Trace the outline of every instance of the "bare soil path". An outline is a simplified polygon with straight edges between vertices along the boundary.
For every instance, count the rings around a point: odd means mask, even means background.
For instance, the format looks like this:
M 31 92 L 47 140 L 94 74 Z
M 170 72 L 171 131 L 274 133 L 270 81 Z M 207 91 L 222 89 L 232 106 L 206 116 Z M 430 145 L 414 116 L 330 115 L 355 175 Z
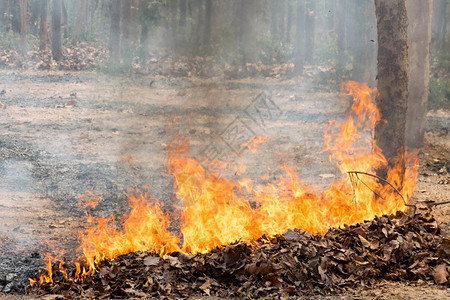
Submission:
M 257 154 L 243 153 L 240 158 L 247 167 L 246 176 L 257 179 L 269 170 L 272 178 L 284 173 L 283 164 L 296 167 L 300 178 L 306 183 L 318 188 L 325 186 L 340 173 L 329 164 L 327 154 L 323 152 L 323 131 L 331 118 L 342 118 L 351 100 L 327 88 L 297 79 L 285 80 L 276 79 L 208 80 L 146 76 L 110 76 L 88 72 L 40 72 L 0 70 L 0 153 L 0 291 L 22 293 L 27 289 L 27 277 L 32 275 L 42 263 L 44 252 L 52 251 L 64 257 L 74 257 L 77 244 L 77 233 L 86 226 L 84 210 L 79 204 L 78 198 L 90 189 L 101 192 L 104 199 L 93 213 L 97 216 L 124 213 L 127 209 L 127 189 L 150 187 L 150 191 L 160 200 L 177 204 L 172 191 L 173 182 L 166 169 L 166 147 L 177 132 L 190 139 L 192 156 L 201 157 L 211 145 L 220 150 L 221 157 L 230 161 L 237 160 L 237 145 L 255 134 L 268 134 L 271 138 L 261 146 Z M 450 175 L 444 164 L 450 160 L 449 112 L 430 112 L 428 125 L 427 144 L 423 151 L 418 184 L 414 199 L 441 201 L 450 200 Z M 412 297 L 422 290 L 423 299 L 431 299 L 433 295 L 448 295 L 449 291 L 426 283 L 408 286 L 400 284 L 403 295 L 394 283 L 385 283 L 381 296 L 378 288 L 360 295 L 364 298 L 384 299 L 385 293 L 399 299 Z M 261 92 L 272 96 L 263 115 L 255 110 L 254 104 Z M 449 221 L 450 205 L 437 208 L 437 218 L 442 224 Z M 233 126 L 239 133 L 232 139 L 224 135 Z M 0 298 L 11 298 L 0 294 Z

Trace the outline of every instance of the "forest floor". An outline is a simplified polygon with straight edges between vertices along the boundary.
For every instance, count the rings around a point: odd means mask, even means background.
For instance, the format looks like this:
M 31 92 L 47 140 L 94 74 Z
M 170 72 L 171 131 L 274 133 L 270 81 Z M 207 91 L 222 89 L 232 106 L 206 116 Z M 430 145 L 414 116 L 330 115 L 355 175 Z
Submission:
M 199 157 L 212 145 L 221 152 L 221 158 L 230 161 L 236 160 L 236 146 L 255 134 L 267 134 L 271 138 L 260 146 L 257 153 L 243 152 L 239 159 L 248 167 L 244 175 L 256 180 L 268 172 L 272 179 L 284 174 L 283 164 L 296 168 L 302 182 L 320 190 L 342 175 L 329 163 L 328 154 L 323 152 L 323 132 L 331 119 L 342 119 L 351 102 L 350 97 L 340 96 L 336 89 L 298 78 L 289 79 L 261 78 L 233 80 L 154 76 L 110 76 L 95 72 L 47 72 L 0 70 L 0 290 L 10 293 L 23 293 L 27 288 L 27 277 L 35 275 L 36 270 L 42 266 L 44 252 L 50 251 L 62 258 L 73 258 L 76 253 L 78 233 L 87 226 L 84 208 L 79 203 L 79 197 L 91 189 L 100 192 L 104 198 L 92 213 L 96 216 L 122 215 L 128 209 L 127 194 L 129 188 L 149 189 L 154 196 L 164 202 L 178 205 L 173 190 L 173 179 L 167 172 L 167 158 L 166 147 L 177 134 L 190 139 L 190 156 Z M 429 111 L 427 126 L 426 143 L 420 155 L 419 177 L 413 200 L 447 201 L 450 195 L 450 111 Z M 427 282 L 400 283 L 383 281 L 372 287 L 358 287 L 336 298 L 355 299 L 367 298 L 382 299 L 442 299 L 450 296 L 450 290 Z M 268 111 L 262 115 L 254 109 L 261 92 L 272 95 Z M 449 221 L 450 204 L 436 207 L 434 215 L 442 227 Z M 22 297 L 0 293 L 0 299 L 19 299 Z M 238 131 L 238 135 L 226 135 L 231 127 Z M 232 172 L 226 176 L 236 177 Z

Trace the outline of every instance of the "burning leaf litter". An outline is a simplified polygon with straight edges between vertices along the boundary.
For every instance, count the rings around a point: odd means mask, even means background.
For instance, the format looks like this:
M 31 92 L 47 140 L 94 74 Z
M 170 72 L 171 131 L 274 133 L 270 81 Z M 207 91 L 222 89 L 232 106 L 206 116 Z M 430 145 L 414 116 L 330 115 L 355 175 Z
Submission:
M 52 273 L 55 282 L 39 284 L 33 292 L 37 294 L 59 294 L 66 297 L 119 298 L 138 297 L 183 297 L 207 295 L 222 297 L 264 297 L 334 293 L 358 285 L 370 285 L 380 278 L 392 280 L 433 280 L 438 284 L 449 285 L 450 259 L 450 240 L 447 236 L 439 243 L 441 231 L 437 223 L 427 209 L 414 216 L 401 212 L 391 217 L 386 216 L 378 217 L 371 221 L 341 229 L 332 229 L 324 235 L 313 235 L 301 230 L 289 231 L 285 234 L 268 238 L 264 237 L 252 243 L 238 242 L 222 247 L 218 247 L 205 254 L 188 255 L 180 252 L 174 252 L 161 259 L 156 253 L 136 252 L 121 256 L 114 260 L 103 261 L 98 267 L 98 272 L 92 277 L 87 278 L 81 283 L 65 278 L 55 263 Z M 73 275 L 77 270 L 69 268 L 68 273 Z
M 82 256 L 72 266 L 61 264 L 56 268 L 47 267 L 38 279 L 31 279 L 30 283 L 40 282 L 38 290 L 54 292 L 75 288 L 72 292 L 86 293 L 86 297 L 95 295 L 96 291 L 113 296 L 131 296 L 132 292 L 117 292 L 128 282 L 126 288 L 152 294 L 169 295 L 173 292 L 196 294 L 198 288 L 208 294 L 213 290 L 215 295 L 257 295 L 276 290 L 285 293 L 298 293 L 298 289 L 333 291 L 340 287 L 377 278 L 383 272 L 394 278 L 403 278 L 410 273 L 419 276 L 429 276 L 433 272 L 446 275 L 441 269 L 432 270 L 440 260 L 433 257 L 437 244 L 421 233 L 423 226 L 428 234 L 437 234 L 438 228 L 434 220 L 412 219 L 401 213 L 398 218 L 376 217 L 405 211 L 416 181 L 415 157 L 408 155 L 404 157 L 411 167 L 404 173 L 400 163 L 389 170 L 387 180 L 391 186 L 376 180 L 368 181 L 355 187 L 345 172 L 353 170 L 367 173 L 387 163 L 373 139 L 367 139 L 380 116 L 372 98 L 377 91 L 357 82 L 344 82 L 342 92 L 352 96 L 354 101 L 346 121 L 340 123 L 332 120 L 325 133 L 326 150 L 330 152 L 330 161 L 335 162 L 342 173 L 342 179 L 331 184 L 329 188 L 321 192 L 300 184 L 295 169 L 285 166 L 286 176 L 264 185 L 256 185 L 248 178 L 236 181 L 221 177 L 220 172 L 228 167 L 218 162 L 219 169 L 207 174 L 200 162 L 187 156 L 189 142 L 176 139 L 168 148 L 168 167 L 175 180 L 174 185 L 177 198 L 181 200 L 183 206 L 171 214 L 163 213 L 163 204 L 148 193 L 129 196 L 131 211 L 121 218 L 119 228 L 115 217 L 95 218 L 88 214 L 89 227 L 80 235 Z M 306 231 L 294 238 L 280 235 L 295 227 Z M 375 218 L 372 222 L 345 230 L 332 228 L 339 228 Z M 174 220 L 180 220 L 179 235 L 169 230 Z M 159 254 L 164 260 L 146 258 L 147 254 L 128 254 L 134 252 Z M 426 251 L 412 259 L 409 247 Z M 146 266 L 144 274 L 140 269 L 134 276 L 128 272 L 137 269 L 140 263 Z M 277 257 L 286 252 L 291 254 L 282 265 Z M 125 276 L 111 286 L 108 279 L 117 279 L 122 272 Z M 228 257 L 231 248 L 243 249 Z M 412 267 L 405 274 L 398 270 L 402 267 Z M 164 277 L 141 277 L 153 273 Z M 424 264 L 411 266 L 418 258 Z M 417 237 L 408 235 L 407 230 L 416 233 Z M 101 278 L 101 288 L 94 282 Z M 231 281 L 224 286 L 224 277 Z M 326 234 L 322 238 L 311 234 Z M 61 279 L 60 273 L 65 273 L 66 279 Z M 241 196 L 244 191 L 251 199 Z M 54 281 L 55 287 L 46 286 Z M 432 256 L 430 261 L 422 259 Z

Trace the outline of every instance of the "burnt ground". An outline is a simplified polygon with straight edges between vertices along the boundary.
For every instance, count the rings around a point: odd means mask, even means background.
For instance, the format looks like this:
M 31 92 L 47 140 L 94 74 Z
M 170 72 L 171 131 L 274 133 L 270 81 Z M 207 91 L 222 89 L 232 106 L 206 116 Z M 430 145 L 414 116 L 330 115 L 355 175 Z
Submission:
M 176 133 L 190 139 L 192 157 L 203 157 L 213 149 L 219 150 L 221 159 L 232 161 L 242 160 L 247 167 L 246 175 L 256 180 L 269 171 L 272 179 L 283 173 L 283 164 L 295 167 L 302 181 L 319 189 L 341 174 L 329 163 L 327 154 L 321 152 L 323 145 L 323 131 L 331 118 L 341 119 L 351 100 L 347 97 L 340 97 L 335 89 L 314 84 L 312 80 L 297 78 L 286 80 L 277 79 L 207 80 L 180 77 L 174 78 L 151 76 L 111 76 L 88 72 L 41 72 L 0 70 L 0 194 L 0 290 L 10 293 L 23 293 L 27 288 L 27 277 L 32 276 L 41 265 L 45 252 L 52 251 L 62 258 L 70 259 L 76 255 L 77 233 L 85 227 L 85 212 L 77 199 L 88 190 L 98 190 L 104 198 L 92 213 L 97 216 L 120 215 L 127 211 L 127 189 L 132 188 L 149 189 L 155 197 L 169 204 L 178 204 L 173 194 L 172 177 L 167 173 L 166 148 Z M 435 111 L 429 113 L 427 125 L 427 142 L 421 154 L 420 174 L 414 200 L 448 201 L 450 193 L 450 172 L 444 167 L 450 158 L 450 111 Z M 401 298 L 421 295 L 425 298 L 448 295 L 449 291 L 427 283 L 381 283 L 378 287 L 362 290 L 358 288 L 347 296 L 374 298 L 388 295 Z M 268 134 L 271 138 L 261 146 L 257 154 L 239 150 L 240 144 L 255 134 Z M 449 221 L 450 209 L 448 205 L 436 208 L 436 219 L 442 223 Z M 256 97 L 263 92 L 271 96 L 271 101 Z

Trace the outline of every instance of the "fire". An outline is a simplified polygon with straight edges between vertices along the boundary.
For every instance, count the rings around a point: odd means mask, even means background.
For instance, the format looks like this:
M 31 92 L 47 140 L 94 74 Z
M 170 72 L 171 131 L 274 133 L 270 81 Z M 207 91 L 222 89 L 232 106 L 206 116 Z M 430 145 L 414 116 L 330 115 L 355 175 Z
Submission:
M 264 235 L 271 236 L 284 233 L 289 229 L 298 228 L 317 234 L 326 233 L 329 228 L 352 224 L 373 218 L 377 215 L 390 214 L 407 208 L 397 193 L 390 187 L 369 178 L 353 184 L 346 172 L 354 170 L 371 173 L 376 168 L 388 164 L 373 139 L 361 139 L 370 136 L 376 122 L 380 121 L 380 115 L 373 101 L 376 90 L 356 82 L 344 82 L 341 87 L 342 93 L 353 96 L 353 104 L 346 120 L 342 123 L 331 121 L 325 133 L 325 151 L 329 152 L 330 161 L 336 164 L 342 173 L 342 178 L 323 191 L 317 191 L 310 187 L 300 184 L 295 169 L 284 165 L 286 175 L 264 185 L 252 182 L 248 177 L 235 181 L 219 176 L 218 171 L 226 169 L 227 165 L 219 161 L 214 162 L 214 171 L 207 172 L 199 161 L 188 157 L 188 141 L 177 138 L 168 147 L 168 170 L 173 175 L 176 196 L 182 203 L 182 207 L 171 214 L 163 212 L 163 204 L 149 194 L 138 193 L 129 197 L 131 211 L 117 221 L 114 217 L 104 218 L 87 217 L 92 226 L 80 235 L 82 258 L 86 263 L 84 268 L 76 263 L 75 281 L 96 273 L 96 267 L 102 260 L 109 259 L 134 251 L 150 251 L 163 255 L 177 250 L 189 254 L 202 253 L 238 240 L 251 242 Z M 408 198 L 412 195 L 416 179 L 416 170 L 414 166 L 406 171 L 404 176 L 400 163 L 389 170 L 387 180 L 392 183 Z M 252 151 L 269 137 L 258 136 L 248 141 L 247 146 Z M 180 220 L 179 236 L 168 229 L 175 218 Z M 94 194 L 89 194 L 86 203 L 96 203 Z M 245 172 L 245 167 L 240 166 L 235 169 L 238 174 Z M 413 157 L 407 154 L 408 165 L 413 165 Z M 51 266 L 43 276 L 51 273 Z M 252 195 L 250 200 L 242 194 Z M 266 181 L 269 176 L 262 176 Z

